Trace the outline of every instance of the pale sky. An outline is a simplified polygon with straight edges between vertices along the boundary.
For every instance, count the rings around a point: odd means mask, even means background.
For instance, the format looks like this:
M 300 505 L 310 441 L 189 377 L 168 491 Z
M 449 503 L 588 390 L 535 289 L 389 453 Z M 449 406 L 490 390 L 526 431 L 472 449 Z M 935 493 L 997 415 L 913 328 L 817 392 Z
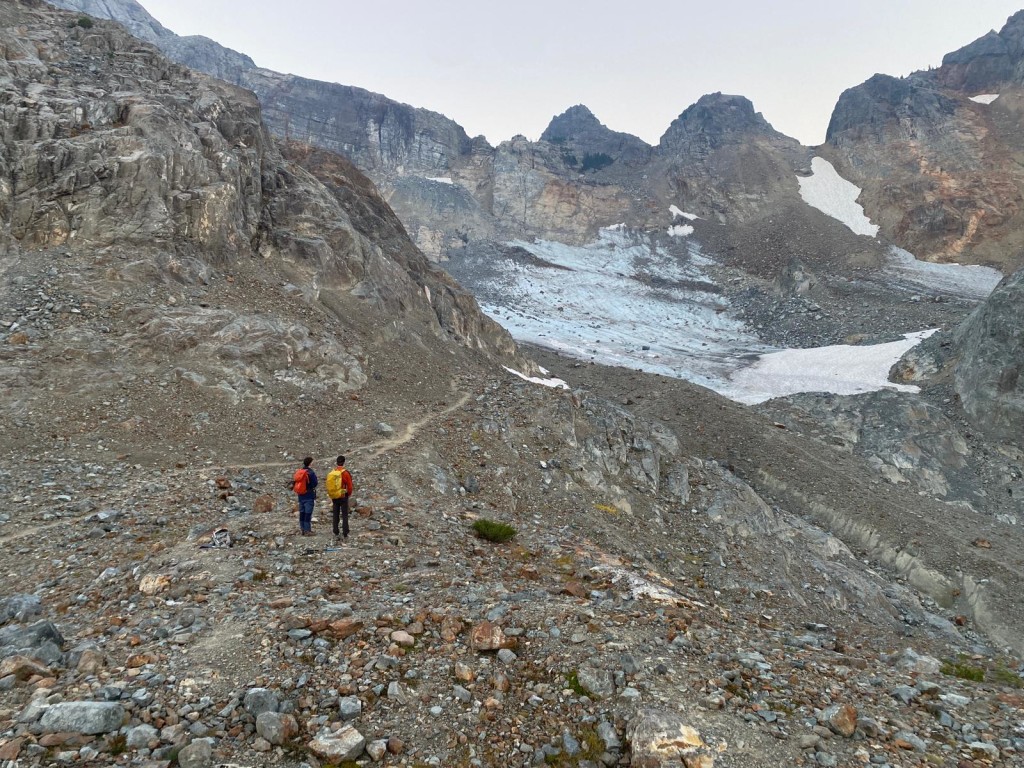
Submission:
M 940 64 L 942 56 L 1005 24 L 1007 17 L 1024 6 L 1024 0 L 848 0 L 842 3 L 805 0 L 636 0 L 615 4 L 577 0 L 523 0 L 499 3 L 462 0 L 392 0 L 386 3 L 322 0 L 140 0 L 159 21 L 178 34 L 202 34 L 252 57 L 258 66 L 368 89 L 402 102 L 440 112 L 462 125 L 471 136 L 484 134 L 493 145 L 520 133 L 536 140 L 553 116 L 578 103 L 586 104 L 605 125 L 655 144 L 674 118 L 705 93 L 719 91 L 747 96 L 776 129 L 812 146 L 822 143 L 833 106 L 841 92 L 878 72 L 898 76 Z

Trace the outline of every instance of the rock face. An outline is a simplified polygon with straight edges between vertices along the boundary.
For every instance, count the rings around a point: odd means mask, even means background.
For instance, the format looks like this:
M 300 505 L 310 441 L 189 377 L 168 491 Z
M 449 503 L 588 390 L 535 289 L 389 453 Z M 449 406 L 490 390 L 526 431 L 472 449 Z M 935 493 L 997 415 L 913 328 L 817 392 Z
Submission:
M 991 33 L 945 57 L 941 68 L 900 78 L 878 75 L 841 94 L 827 132 L 826 153 L 840 172 L 863 188 L 864 209 L 888 237 L 920 258 L 994 264 L 1010 271 L 1019 267 L 1021 248 L 1024 244 L 1021 187 L 1024 175 L 1015 159 L 1024 151 L 1024 142 L 1017 127 L 1024 103 L 1019 74 L 1024 66 L 1024 13 L 1013 15 L 999 33 Z M 969 97 L 988 93 L 991 98 L 976 102 Z
M 1019 271 L 1004 281 L 983 304 L 965 322 L 956 333 L 955 344 L 960 356 L 955 369 L 955 386 L 967 414 L 975 425 L 994 438 L 1024 447 L 1024 326 L 1024 271 Z
M 519 135 L 492 148 L 481 136 L 471 140 L 459 125 L 443 115 L 405 105 L 359 88 L 315 81 L 262 69 L 246 57 L 203 38 L 178 37 L 155 22 L 134 0 L 53 0 L 58 6 L 97 14 L 126 23 L 179 62 L 252 90 L 264 105 L 263 116 L 273 134 L 343 154 L 373 179 L 420 249 L 433 259 L 444 259 L 468 246 L 526 238 L 545 238 L 579 245 L 593 240 L 599 227 L 622 222 L 631 226 L 666 228 L 673 223 L 667 208 L 673 203 L 701 217 L 728 222 L 735 227 L 718 246 L 727 253 L 746 252 L 748 238 L 763 246 L 765 233 L 778 229 L 779 248 L 813 261 L 804 244 L 792 244 L 793 222 L 807 217 L 841 240 L 843 229 L 808 209 L 799 198 L 795 173 L 809 167 L 810 151 L 774 131 L 745 98 L 718 94 L 707 95 L 681 115 L 654 149 L 638 138 L 606 128 L 585 106 L 578 105 L 555 117 L 536 143 Z M 785 215 L 787 228 L 776 225 Z
M 248 92 L 178 66 L 109 23 L 87 29 L 76 25 L 43 33 L 35 45 L 53 49 L 54 59 L 41 59 L 8 31 L 8 56 L 0 65 L 6 78 L 2 165 L 7 181 L 0 189 L 0 205 L 4 212 L 3 249 L 130 248 L 147 257 L 132 262 L 122 280 L 157 279 L 193 289 L 208 285 L 217 269 L 234 269 L 243 257 L 285 264 L 294 281 L 308 284 L 308 299 L 352 295 L 374 311 L 402 314 L 443 337 L 458 337 L 469 347 L 515 354 L 507 335 L 478 312 L 474 301 L 412 246 L 397 219 L 369 183 L 350 163 L 332 165 L 331 189 L 281 155 L 260 121 L 260 105 Z M 283 367 L 298 361 L 306 371 L 346 389 L 365 380 L 349 351 L 316 349 L 307 329 L 255 312 L 246 317 L 198 306 L 177 306 L 171 311 L 137 304 L 129 310 L 138 314 L 142 335 L 170 349 L 191 349 L 198 356 L 242 361 L 278 348 Z M 27 89 L 27 83 L 47 81 L 61 83 Z M 200 338 L 213 339 L 213 345 L 204 350 Z M 14 7 L 3 21 L 9 30 Z
M 641 140 L 629 134 L 613 131 L 602 124 L 586 106 L 577 105 L 554 117 L 540 137 L 542 141 L 562 147 L 567 163 L 585 173 L 590 171 L 598 172 L 616 163 L 628 166 L 641 166 L 650 158 L 651 147 Z

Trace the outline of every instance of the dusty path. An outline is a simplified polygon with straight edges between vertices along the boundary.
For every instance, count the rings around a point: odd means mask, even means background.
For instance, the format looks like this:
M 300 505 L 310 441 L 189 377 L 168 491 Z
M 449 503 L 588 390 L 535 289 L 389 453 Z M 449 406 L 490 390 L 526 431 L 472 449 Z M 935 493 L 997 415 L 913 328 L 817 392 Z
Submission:
M 462 393 L 457 400 L 440 411 L 429 413 L 419 420 L 410 422 L 395 436 L 361 446 L 355 446 L 349 450 L 349 454 L 373 459 L 398 448 L 412 441 L 423 428 L 438 420 L 446 417 L 465 406 L 473 394 L 467 391 Z M 21 526 L 19 530 L 0 536 L 0 545 L 34 535 L 61 526 L 72 526 L 84 521 L 96 514 L 94 509 L 89 512 L 72 518 L 63 518 L 51 522 Z M 244 464 L 224 464 L 225 468 L 230 471 L 236 471 L 244 469 L 269 469 L 290 467 L 296 463 L 293 461 L 267 462 Z M 450 387 L 453 394 L 459 390 L 454 379 Z M 193 467 L 177 470 L 183 472 L 194 471 Z

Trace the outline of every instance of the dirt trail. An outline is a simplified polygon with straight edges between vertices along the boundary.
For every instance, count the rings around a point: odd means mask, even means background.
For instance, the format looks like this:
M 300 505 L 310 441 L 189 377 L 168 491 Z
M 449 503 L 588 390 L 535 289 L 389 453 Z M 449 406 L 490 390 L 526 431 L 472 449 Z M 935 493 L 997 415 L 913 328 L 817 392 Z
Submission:
M 423 428 L 438 420 L 446 417 L 465 406 L 472 396 L 472 392 L 463 392 L 455 402 L 436 412 L 429 413 L 419 420 L 408 423 L 399 434 L 392 437 L 349 449 L 350 455 L 359 456 L 368 451 L 366 458 L 375 459 L 412 441 Z M 0 536 L 0 545 L 34 535 L 61 526 L 75 525 L 86 520 L 95 514 L 95 509 L 73 518 L 63 518 L 50 522 L 23 526 L 17 531 Z M 243 464 L 224 464 L 226 469 L 233 472 L 244 469 L 273 469 L 293 466 L 296 462 L 292 461 L 266 462 Z M 459 390 L 454 379 L 450 387 L 453 394 Z M 194 467 L 176 470 L 183 472 L 194 471 Z

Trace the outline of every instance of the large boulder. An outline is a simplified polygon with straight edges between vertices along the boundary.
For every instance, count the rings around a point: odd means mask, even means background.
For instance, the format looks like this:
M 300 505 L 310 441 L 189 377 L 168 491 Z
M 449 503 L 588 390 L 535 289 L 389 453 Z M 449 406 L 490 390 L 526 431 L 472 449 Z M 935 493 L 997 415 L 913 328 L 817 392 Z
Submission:
M 80 702 L 63 702 L 50 706 L 42 716 L 41 723 L 43 730 L 49 732 L 72 733 L 92 735 L 114 732 L 120 728 L 124 717 L 124 710 L 119 703 L 101 702 L 79 701 Z

